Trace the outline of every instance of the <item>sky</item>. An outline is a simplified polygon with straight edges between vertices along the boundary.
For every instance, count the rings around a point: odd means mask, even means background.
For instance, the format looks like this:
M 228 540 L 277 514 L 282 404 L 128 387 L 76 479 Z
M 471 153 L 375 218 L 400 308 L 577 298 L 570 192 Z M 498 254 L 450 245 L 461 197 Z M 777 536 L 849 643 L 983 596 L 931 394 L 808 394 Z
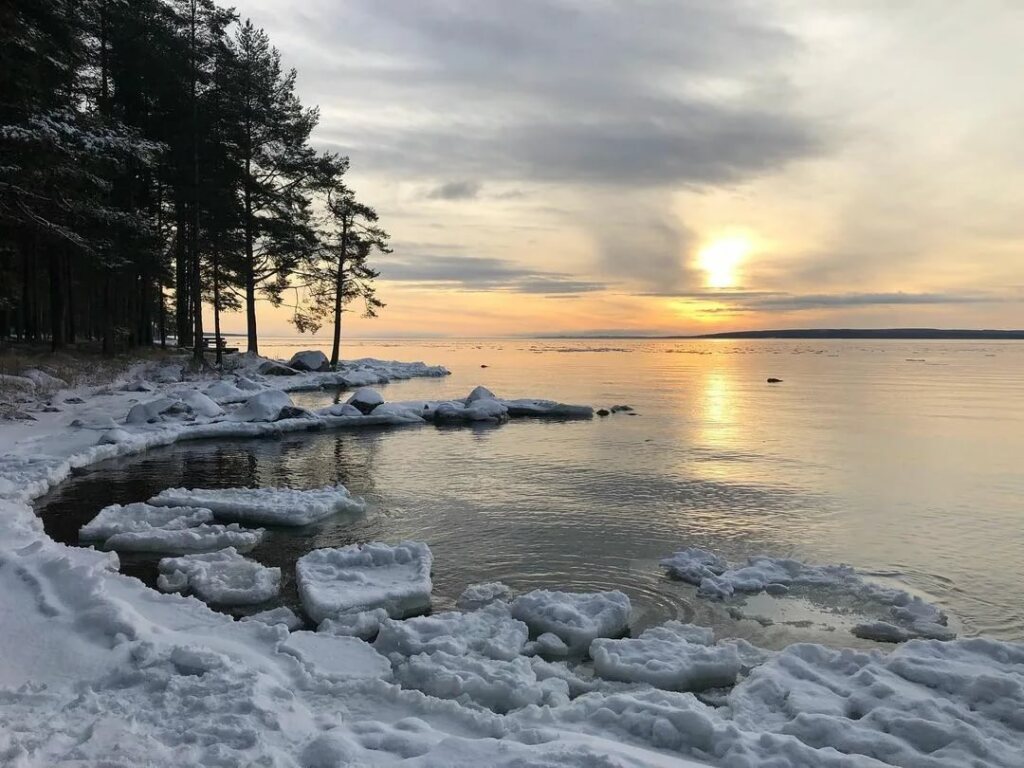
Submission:
M 376 320 L 345 315 L 346 335 L 366 337 L 567 334 L 681 334 L 792 327 L 1024 327 L 1024 28 L 1024 4 L 1015 0 L 951 3 L 944 0 L 850 0 L 831 2 L 703 0 L 235 0 L 237 11 L 267 30 L 288 66 L 297 67 L 302 100 L 322 110 L 315 146 L 351 157 L 350 184 L 391 234 L 394 253 L 378 258 L 380 296 L 388 305 Z M 260 307 L 261 334 L 292 334 L 289 308 Z M 228 317 L 225 330 L 244 330 L 242 318 Z

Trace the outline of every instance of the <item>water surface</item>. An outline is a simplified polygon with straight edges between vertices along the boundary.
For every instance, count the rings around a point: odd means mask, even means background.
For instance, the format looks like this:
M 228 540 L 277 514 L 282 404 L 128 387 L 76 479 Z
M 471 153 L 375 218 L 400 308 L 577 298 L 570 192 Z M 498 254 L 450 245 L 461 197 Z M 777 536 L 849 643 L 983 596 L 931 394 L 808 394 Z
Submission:
M 760 598 L 741 609 L 748 615 L 770 615 L 777 622 L 768 628 L 695 597 L 693 588 L 665 579 L 656 561 L 682 546 L 705 546 L 735 559 L 761 552 L 819 562 L 846 562 L 938 601 L 968 633 L 1024 640 L 1024 609 L 1019 590 L 1024 578 L 1024 471 L 1024 344 L 1018 342 L 794 341 L 444 341 L 348 342 L 345 358 L 368 356 L 442 364 L 454 371 L 452 377 L 395 382 L 384 389 L 389 400 L 464 396 L 478 383 L 505 397 L 539 396 L 602 407 L 624 402 L 636 411 L 588 421 L 517 420 L 500 426 L 406 428 L 293 435 L 277 440 L 188 443 L 90 467 L 38 502 L 50 534 L 74 543 L 76 529 L 104 505 L 142 500 L 168 486 L 219 487 L 343 483 L 371 505 L 365 518 L 337 517 L 298 531 L 274 530 L 252 556 L 286 571 L 285 604 L 296 600 L 290 578 L 295 558 L 312 548 L 372 540 L 423 539 L 434 549 L 436 606 L 448 607 L 468 583 L 499 579 L 517 588 L 624 589 L 635 602 L 634 629 L 675 616 L 712 624 L 724 634 L 745 636 L 774 647 L 796 639 L 862 646 L 829 611 L 828 598 L 811 594 L 778 604 Z M 317 345 L 307 340 L 264 343 L 264 353 L 280 357 Z M 146 557 L 126 559 L 125 570 L 152 580 L 156 561 Z M 334 400 L 336 392 L 295 394 L 296 403 L 314 407 Z

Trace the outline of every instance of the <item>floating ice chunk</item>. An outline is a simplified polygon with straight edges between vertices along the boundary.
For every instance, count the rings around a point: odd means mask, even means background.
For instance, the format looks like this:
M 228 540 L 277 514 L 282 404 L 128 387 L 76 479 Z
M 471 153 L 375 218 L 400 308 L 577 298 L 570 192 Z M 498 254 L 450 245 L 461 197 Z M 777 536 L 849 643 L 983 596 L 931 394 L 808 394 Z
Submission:
M 144 403 L 138 403 L 129 410 L 125 420 L 125 424 L 143 424 L 161 422 L 165 416 L 184 414 L 188 411 L 188 407 L 178 398 L 164 397 Z
M 290 631 L 294 631 L 299 629 L 304 625 L 304 621 L 289 608 L 285 606 L 279 607 L 242 617 L 240 621 L 258 622 L 272 626 L 282 624 Z
M 300 558 L 296 564 L 298 590 L 307 615 L 316 622 L 342 614 L 383 607 L 391 617 L 399 618 L 429 610 L 432 585 L 430 575 L 432 556 L 428 546 L 419 542 L 405 542 L 396 546 L 377 543 L 316 550 Z
M 263 529 L 245 529 L 236 524 L 224 525 L 217 524 L 211 525 L 203 524 L 193 527 L 171 530 L 160 528 L 119 533 L 108 538 L 104 544 L 105 548 L 121 551 L 152 552 L 174 554 L 184 554 L 210 552 L 230 547 L 242 552 L 250 551 L 261 542 L 264 533 Z
M 133 503 L 126 505 L 116 504 L 103 508 L 94 519 L 80 528 L 79 537 L 84 540 L 104 540 L 121 533 L 147 531 L 156 528 L 167 530 L 178 530 L 195 527 L 201 524 L 212 522 L 214 514 L 208 509 L 189 507 L 168 507 L 156 506 L 144 503 Z
M 606 679 L 647 683 L 659 688 L 680 691 L 698 691 L 735 684 L 739 675 L 767 659 L 769 655 L 742 640 L 726 641 L 713 646 L 711 630 L 671 620 L 664 625 L 648 629 L 637 638 L 617 639 L 598 638 L 589 646 L 596 674 Z
M 356 638 L 306 631 L 292 632 L 279 646 L 279 650 L 295 657 L 309 666 L 314 673 L 332 677 L 342 677 L 346 679 L 388 679 L 391 675 L 391 667 L 388 661 L 369 645 Z
M 162 559 L 159 564 L 158 586 L 165 591 L 182 591 L 189 589 L 204 602 L 227 605 L 251 605 L 261 603 L 271 599 L 280 592 L 281 568 L 268 568 L 255 561 L 245 558 L 231 547 L 215 552 Z
M 399 662 L 394 667 L 396 680 L 405 688 L 412 688 L 439 698 L 455 699 L 465 704 L 475 704 L 501 714 L 530 705 L 552 704 L 556 705 L 569 702 L 569 689 L 565 682 L 556 678 L 539 681 L 533 667 L 526 657 L 517 657 L 511 660 L 498 660 L 436 651 L 428 654 L 420 654 Z
M 231 420 L 241 422 L 273 422 L 281 418 L 282 410 L 294 408 L 294 404 L 288 395 L 282 391 L 274 389 L 267 389 L 259 392 L 251 396 L 236 410 L 228 416 Z
M 364 387 L 359 389 L 348 399 L 347 404 L 351 405 L 358 409 L 362 414 L 370 414 L 375 408 L 384 403 L 384 398 L 378 390 L 368 387 Z
M 585 651 L 593 640 L 599 637 L 617 637 L 627 630 L 631 606 L 628 596 L 619 591 L 587 593 L 576 593 L 542 590 L 537 590 L 516 598 L 511 605 L 512 616 L 525 622 L 533 633 L 549 632 L 559 636 L 573 651 Z
M 330 363 L 326 355 L 320 350 L 297 351 L 291 358 L 288 363 L 290 367 L 300 371 L 322 372 L 330 370 Z
M 526 624 L 511 617 L 507 604 L 496 604 L 471 613 L 448 612 L 408 619 L 401 621 L 387 620 L 382 623 L 375 644 L 377 650 L 386 655 L 397 653 L 404 656 L 441 651 L 454 655 L 476 654 L 496 659 L 512 660 L 519 655 L 528 639 L 529 630 Z
M 666 568 L 673 577 L 698 586 L 703 579 L 721 574 L 728 568 L 728 562 L 711 552 L 698 548 L 687 548 L 677 552 L 670 557 L 661 560 L 661 565 Z
M 775 594 L 785 594 L 792 586 L 821 587 L 842 592 L 863 600 L 889 607 L 891 621 L 866 622 L 857 626 L 854 633 L 862 637 L 894 642 L 916 637 L 948 640 L 956 636 L 947 626 L 948 618 L 939 607 L 903 590 L 884 586 L 868 581 L 848 565 L 810 565 L 794 559 L 757 556 L 749 558 L 746 565 L 734 567 L 718 556 L 702 549 L 684 549 L 661 562 L 671 575 L 697 585 L 700 596 L 723 599 L 737 593 L 757 593 L 763 591 Z
M 524 649 L 524 653 L 528 655 L 540 655 L 550 657 L 560 657 L 567 656 L 570 652 L 569 646 L 558 636 L 550 632 L 546 632 L 539 635 L 536 640 L 528 643 Z
M 366 507 L 362 501 L 352 497 L 344 486 L 336 485 L 316 489 L 302 490 L 279 488 L 186 489 L 182 488 L 167 489 L 149 500 L 150 504 L 165 506 L 196 506 L 211 509 L 218 519 L 245 523 L 290 526 L 307 525 L 337 512 L 361 512 Z
M 381 607 L 370 610 L 341 614 L 333 618 L 323 619 L 316 631 L 334 635 L 355 637 L 368 641 L 377 636 L 382 622 L 388 619 L 388 612 Z
M 512 589 L 503 583 L 499 582 L 491 582 L 470 585 L 461 594 L 456 604 L 459 609 L 465 611 L 474 611 L 496 602 L 509 602 L 513 595 Z

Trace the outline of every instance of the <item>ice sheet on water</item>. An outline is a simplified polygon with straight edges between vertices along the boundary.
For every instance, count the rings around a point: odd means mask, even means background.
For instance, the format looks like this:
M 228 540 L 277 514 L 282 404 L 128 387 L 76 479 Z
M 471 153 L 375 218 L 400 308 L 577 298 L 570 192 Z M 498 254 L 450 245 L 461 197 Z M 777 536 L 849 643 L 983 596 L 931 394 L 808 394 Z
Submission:
M 788 558 L 779 558 L 762 555 L 750 557 L 745 565 L 733 565 L 715 554 L 699 548 L 686 548 L 661 561 L 671 576 L 696 585 L 700 596 L 723 600 L 737 593 L 755 594 L 763 591 L 772 594 L 785 594 L 792 587 L 823 587 L 887 607 L 891 621 L 867 622 L 855 628 L 855 633 L 866 638 L 897 642 L 916 637 L 938 639 L 952 639 L 956 634 L 948 628 L 948 617 L 939 607 L 904 590 L 880 585 L 866 579 L 849 565 L 815 565 Z
M 395 546 L 378 543 L 315 550 L 300 558 L 295 565 L 299 592 L 305 612 L 315 623 L 347 613 L 383 607 L 392 618 L 400 618 L 425 611 L 430 608 L 432 555 L 428 546 L 420 542 L 405 542 Z
M 549 632 L 558 636 L 574 651 L 586 651 L 592 641 L 599 637 L 615 637 L 623 634 L 627 629 L 631 607 L 629 597 L 620 591 L 582 593 L 542 590 L 536 590 L 516 598 L 511 605 L 512 616 L 526 623 L 535 634 Z
M 165 506 L 197 506 L 210 509 L 218 519 L 246 523 L 289 526 L 303 526 L 339 512 L 361 512 L 366 508 L 362 501 L 351 496 L 343 485 L 335 485 L 315 489 L 301 490 L 286 488 L 185 489 L 181 488 L 166 489 L 149 500 L 150 504 Z
M 268 568 L 253 560 L 244 557 L 231 547 L 216 552 L 161 559 L 159 565 L 158 585 L 163 591 L 176 592 L 191 591 L 204 602 L 227 605 L 256 605 L 276 597 L 280 590 L 281 568 Z

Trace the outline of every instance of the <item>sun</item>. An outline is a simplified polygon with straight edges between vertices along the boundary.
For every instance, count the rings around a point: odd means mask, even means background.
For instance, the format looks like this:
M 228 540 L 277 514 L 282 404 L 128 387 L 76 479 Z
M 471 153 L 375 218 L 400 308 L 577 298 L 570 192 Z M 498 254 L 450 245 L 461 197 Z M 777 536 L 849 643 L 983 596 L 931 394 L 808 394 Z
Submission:
M 706 273 L 706 286 L 712 288 L 728 288 L 737 286 L 738 268 L 752 250 L 752 244 L 748 238 L 740 236 L 731 236 L 717 239 L 709 242 L 700 249 L 697 255 L 697 267 Z

